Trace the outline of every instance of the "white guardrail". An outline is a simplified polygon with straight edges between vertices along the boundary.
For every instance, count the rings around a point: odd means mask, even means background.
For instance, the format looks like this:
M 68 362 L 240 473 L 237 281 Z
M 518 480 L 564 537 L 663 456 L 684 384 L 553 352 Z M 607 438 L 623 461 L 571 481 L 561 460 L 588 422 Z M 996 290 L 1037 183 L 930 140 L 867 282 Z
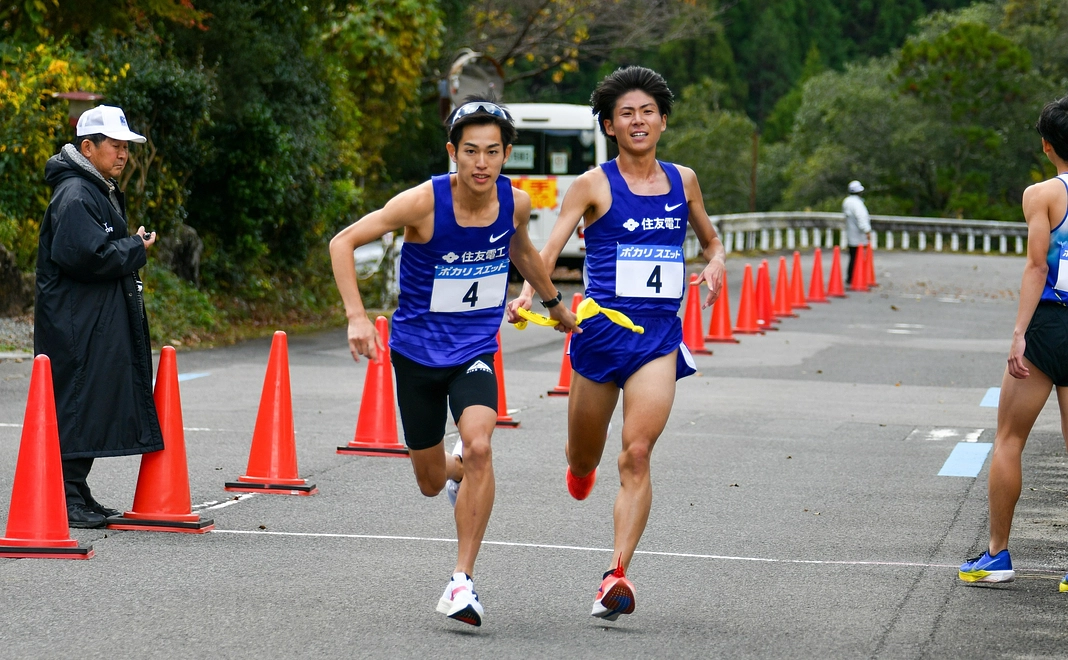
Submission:
M 1014 254 L 1024 254 L 1027 232 L 1027 223 L 922 217 L 871 215 L 873 247 L 880 249 L 957 251 L 992 253 L 995 249 L 1001 254 L 1009 253 L 1009 238 L 1013 239 Z M 835 245 L 847 247 L 844 214 L 827 212 L 767 212 L 710 216 L 723 242 L 726 252 L 788 250 L 820 246 L 829 250 Z M 687 258 L 697 257 L 701 248 L 691 228 L 686 241 L 685 252 Z

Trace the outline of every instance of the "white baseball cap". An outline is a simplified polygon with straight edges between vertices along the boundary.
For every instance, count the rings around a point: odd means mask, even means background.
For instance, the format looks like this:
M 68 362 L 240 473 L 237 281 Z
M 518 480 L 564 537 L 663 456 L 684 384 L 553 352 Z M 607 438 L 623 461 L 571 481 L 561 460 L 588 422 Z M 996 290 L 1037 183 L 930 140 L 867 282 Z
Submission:
M 848 191 L 851 193 L 859 193 L 864 191 L 864 188 L 860 181 L 856 180 L 852 180 L 848 185 Z
M 130 130 L 122 109 L 113 106 L 99 105 L 86 111 L 79 118 L 76 129 L 76 135 L 80 137 L 95 134 L 102 134 L 113 139 L 137 143 L 146 143 L 146 138 Z

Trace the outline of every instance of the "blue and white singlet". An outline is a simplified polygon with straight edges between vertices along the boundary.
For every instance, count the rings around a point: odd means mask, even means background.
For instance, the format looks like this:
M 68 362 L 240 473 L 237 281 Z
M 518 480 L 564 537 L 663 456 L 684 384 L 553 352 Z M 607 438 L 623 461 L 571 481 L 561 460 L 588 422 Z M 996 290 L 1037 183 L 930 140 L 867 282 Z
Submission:
M 1047 259 L 1048 271 L 1046 281 L 1041 296 L 1041 300 L 1057 302 L 1063 304 L 1068 304 L 1068 221 L 1068 211 L 1066 211 L 1065 217 L 1061 219 L 1060 223 L 1051 230 Z M 1065 186 L 1068 192 L 1068 172 L 1057 177 Z
M 503 318 L 509 271 L 509 243 L 514 232 L 514 202 L 511 181 L 502 175 L 496 179 L 499 208 L 498 218 L 487 227 L 464 227 L 457 224 L 454 212 L 450 174 L 432 177 L 434 197 L 434 225 L 432 238 L 426 243 L 404 242 L 400 257 L 398 310 L 393 314 L 390 347 L 412 360 L 429 367 L 449 367 L 459 365 L 476 356 L 497 351 L 496 336 Z
M 682 246 L 687 233 L 688 211 L 682 178 L 677 168 L 671 163 L 659 162 L 670 183 L 670 192 L 660 195 L 637 195 L 632 193 L 619 171 L 616 160 L 600 164 L 610 183 L 612 200 L 611 208 L 584 231 L 586 254 L 584 269 L 586 295 L 601 305 L 630 315 L 647 316 L 673 316 L 678 313 L 685 287 L 685 265 Z

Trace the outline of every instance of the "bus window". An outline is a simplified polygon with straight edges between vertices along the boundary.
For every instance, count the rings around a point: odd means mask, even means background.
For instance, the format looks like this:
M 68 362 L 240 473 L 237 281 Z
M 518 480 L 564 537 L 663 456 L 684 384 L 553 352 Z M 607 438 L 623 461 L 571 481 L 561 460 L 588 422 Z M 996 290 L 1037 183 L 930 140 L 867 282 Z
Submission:
M 595 141 L 594 130 L 538 130 L 520 129 L 509 159 L 503 168 L 507 171 L 528 175 L 580 175 L 596 165 Z

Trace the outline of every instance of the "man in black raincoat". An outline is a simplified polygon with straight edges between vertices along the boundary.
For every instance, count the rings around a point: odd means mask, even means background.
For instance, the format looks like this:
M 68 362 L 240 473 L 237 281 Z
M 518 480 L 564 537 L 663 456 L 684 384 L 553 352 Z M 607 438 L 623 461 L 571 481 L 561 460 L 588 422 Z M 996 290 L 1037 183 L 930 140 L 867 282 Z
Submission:
M 92 496 L 86 480 L 95 458 L 146 453 L 163 449 L 163 441 L 152 394 L 152 365 L 149 332 L 137 270 L 146 264 L 146 249 L 155 242 L 155 234 L 140 227 L 135 235 L 129 235 L 123 194 L 116 181 L 127 163 L 130 142 L 145 143 L 145 138 L 130 131 L 121 108 L 100 106 L 83 113 L 78 123 L 76 144 L 68 144 L 45 165 L 45 180 L 55 189 L 41 225 L 36 273 L 35 353 L 49 356 L 53 376 L 69 526 L 88 528 L 104 526 L 106 517 L 121 514 L 100 504 Z

